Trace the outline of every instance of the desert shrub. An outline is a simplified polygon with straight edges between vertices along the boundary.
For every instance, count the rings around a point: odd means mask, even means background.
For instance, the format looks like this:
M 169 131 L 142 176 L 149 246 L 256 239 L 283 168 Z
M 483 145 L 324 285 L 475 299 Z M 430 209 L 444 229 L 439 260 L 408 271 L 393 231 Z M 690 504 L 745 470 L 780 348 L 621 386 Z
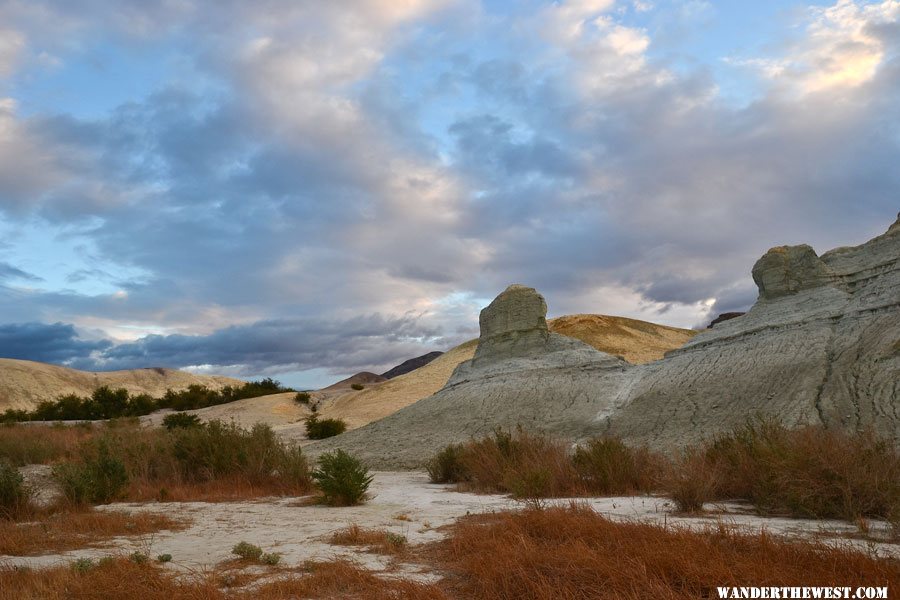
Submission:
M 354 390 L 358 391 L 363 390 L 365 386 L 362 384 L 357 383 L 353 383 L 350 387 Z
M 101 439 L 97 445 L 95 455 L 87 456 L 81 463 L 63 463 L 54 468 L 53 475 L 60 485 L 65 498 L 73 504 L 100 503 L 110 502 L 121 495 L 129 480 L 128 473 L 123 462 L 112 455 L 107 440 Z
M 648 493 L 654 489 L 663 470 L 663 463 L 661 458 L 652 454 L 645 448 L 631 449 L 617 438 L 603 437 L 591 439 L 585 444 L 576 448 L 572 460 L 586 491 L 595 494 L 614 495 L 639 492 Z
M 311 394 L 307 392 L 299 392 L 294 396 L 294 401 L 299 404 L 305 405 L 309 405 L 311 398 Z
M 271 566 L 279 565 L 282 557 L 280 553 L 263 553 L 259 560 L 264 564 Z
M 671 464 L 663 481 L 665 491 L 675 504 L 676 508 L 679 512 L 694 513 L 702 511 L 704 503 L 708 502 L 714 499 L 716 495 L 717 473 L 705 459 L 702 453 L 694 449 L 687 449 L 676 463 Z
M 315 440 L 324 439 L 338 435 L 346 431 L 346 424 L 343 420 L 337 419 L 321 419 L 315 414 L 306 420 L 305 426 L 308 438 Z
M 187 428 L 200 426 L 201 422 L 199 416 L 183 412 L 176 412 L 165 416 L 162 422 L 163 425 L 166 429 L 171 430 L 178 428 Z
M 232 552 L 234 554 L 245 560 L 258 560 L 263 554 L 261 547 L 242 541 L 233 547 Z
M 492 435 L 478 440 L 472 440 L 463 447 L 461 463 L 466 474 L 465 486 L 478 491 L 509 493 L 518 498 L 539 498 L 577 494 L 580 489 L 579 477 L 568 455 L 565 443 L 542 434 L 530 433 L 518 427 L 515 432 L 504 431 L 498 428 Z
M 158 563 L 166 563 L 171 562 L 173 558 L 171 554 L 167 553 L 157 555 L 156 559 Z
M 853 434 L 811 426 L 792 430 L 773 420 L 760 419 L 738 428 L 706 444 L 702 451 L 707 468 L 716 472 L 716 498 L 741 498 L 749 500 L 763 513 L 777 512 L 804 517 L 856 520 L 861 517 L 889 519 L 900 510 L 900 455 L 890 442 L 880 439 L 871 430 Z
M 149 562 L 150 558 L 147 554 L 139 551 L 135 551 L 129 555 L 129 559 L 136 564 L 145 564 Z
M 280 441 L 268 425 L 258 424 L 248 431 L 234 424 L 214 421 L 194 427 L 167 430 L 127 426 L 104 430 L 96 440 L 88 440 L 83 446 L 80 460 L 57 466 L 58 475 L 72 491 L 72 497 L 90 498 L 91 494 L 77 491 L 91 485 L 93 469 L 85 457 L 97 456 L 99 443 L 103 445 L 110 457 L 124 465 L 130 483 L 126 494 L 131 498 L 155 498 L 161 500 L 171 500 L 180 495 L 193 493 L 190 489 L 220 490 L 219 494 L 227 496 L 239 493 L 262 493 L 265 489 L 271 493 L 304 492 L 311 487 L 308 464 L 300 448 Z
M 15 466 L 46 463 L 77 456 L 79 447 L 82 442 L 97 435 L 90 423 L 62 427 L 38 425 L 30 426 L 23 426 L 15 424 L 6 424 L 0 428 L 0 460 L 6 460 Z
M 300 448 L 287 446 L 277 438 L 269 425 L 257 424 L 249 432 L 232 423 L 228 424 L 215 420 L 201 427 L 182 429 L 174 432 L 173 454 L 187 479 L 197 481 L 210 480 L 230 475 L 239 475 L 251 482 L 260 482 L 278 476 L 291 485 L 305 488 L 309 485 L 308 466 Z
M 0 519 L 16 518 L 27 506 L 30 498 L 30 489 L 25 485 L 24 479 L 16 467 L 6 460 L 0 460 Z
M 458 483 L 464 481 L 469 477 L 462 460 L 464 449 L 463 445 L 459 444 L 450 444 L 439 452 L 426 463 L 426 469 L 432 483 Z
M 325 502 L 333 506 L 350 506 L 362 503 L 366 498 L 366 493 L 373 478 L 360 460 L 340 449 L 333 452 L 326 453 L 319 457 L 319 467 L 312 472 L 312 477 L 321 491 Z

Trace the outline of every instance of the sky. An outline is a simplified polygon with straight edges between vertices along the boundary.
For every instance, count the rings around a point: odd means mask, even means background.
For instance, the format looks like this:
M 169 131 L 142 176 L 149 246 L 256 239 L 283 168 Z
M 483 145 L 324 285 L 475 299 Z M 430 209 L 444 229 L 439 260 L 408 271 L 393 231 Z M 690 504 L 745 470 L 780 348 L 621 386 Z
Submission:
M 547 299 L 551 316 L 578 313 L 615 314 L 682 327 L 702 327 L 721 311 L 746 310 L 757 298 L 749 270 L 772 245 L 810 243 L 818 252 L 863 242 L 885 231 L 900 210 L 900 1 L 523 0 L 255 0 L 0 0 L 0 355 L 93 370 L 166 367 L 252 378 L 271 376 L 296 387 L 318 387 L 360 370 L 381 372 L 408 358 L 477 337 L 477 312 L 511 282 L 536 287 Z

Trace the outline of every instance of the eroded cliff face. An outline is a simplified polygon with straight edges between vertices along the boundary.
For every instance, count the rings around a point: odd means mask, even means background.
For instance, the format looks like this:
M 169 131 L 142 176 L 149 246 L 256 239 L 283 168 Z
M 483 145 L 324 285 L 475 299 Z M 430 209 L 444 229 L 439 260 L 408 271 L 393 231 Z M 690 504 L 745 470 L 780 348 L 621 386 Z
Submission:
M 819 256 L 808 245 L 770 249 L 755 265 L 752 274 L 760 290 L 758 301 L 747 314 L 718 324 L 656 362 L 635 367 L 580 342 L 547 332 L 545 301 L 534 289 L 512 285 L 482 312 L 480 345 L 473 360 L 461 363 L 446 386 L 436 394 L 368 426 L 310 448 L 314 453 L 335 446 L 358 452 L 375 467 L 416 467 L 442 446 L 488 432 L 497 426 L 512 427 L 520 424 L 576 441 L 606 432 L 659 449 L 671 449 L 693 443 L 743 423 L 755 415 L 771 415 L 790 425 L 817 423 L 854 430 L 870 427 L 900 444 L 900 218 L 887 233 L 857 247 L 836 249 Z
M 635 442 L 664 447 L 678 446 L 735 426 L 755 414 L 775 416 L 790 425 L 817 423 L 854 430 L 870 427 L 900 443 L 900 356 L 897 346 L 900 335 L 900 228 L 896 222 L 887 233 L 857 247 L 835 249 L 819 257 L 807 246 L 773 248 L 760 259 L 752 270 L 760 292 L 758 301 L 746 315 L 722 323 L 690 340 L 683 348 L 668 353 L 664 360 L 634 370 L 635 383 L 627 401 L 608 417 L 609 431 Z

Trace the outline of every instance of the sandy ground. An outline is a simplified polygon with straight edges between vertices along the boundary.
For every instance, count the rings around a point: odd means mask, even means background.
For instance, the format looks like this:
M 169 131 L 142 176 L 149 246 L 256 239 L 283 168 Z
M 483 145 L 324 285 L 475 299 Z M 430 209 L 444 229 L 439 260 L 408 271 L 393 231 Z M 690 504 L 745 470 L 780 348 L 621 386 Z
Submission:
M 0 564 L 42 567 L 67 563 L 81 557 L 99 558 L 106 555 L 139 551 L 155 556 L 164 553 L 172 554 L 171 568 L 183 571 L 194 571 L 232 559 L 231 549 L 237 543 L 245 541 L 283 555 L 282 565 L 294 566 L 306 560 L 327 560 L 337 557 L 348 557 L 371 569 L 382 570 L 388 566 L 390 558 L 366 552 L 358 548 L 329 545 L 326 540 L 330 534 L 351 524 L 374 528 L 383 528 L 406 537 L 412 545 L 437 540 L 445 534 L 438 529 L 464 515 L 523 507 L 522 503 L 501 495 L 479 495 L 454 491 L 453 486 L 430 484 L 425 474 L 417 472 L 377 472 L 371 488 L 371 500 L 362 506 L 342 508 L 306 505 L 298 498 L 276 498 L 230 503 L 121 503 L 102 506 L 98 510 L 158 512 L 174 518 L 186 518 L 192 523 L 188 529 L 178 532 L 163 532 L 135 538 L 115 538 L 104 547 L 35 557 L 0 557 Z M 746 506 L 736 504 L 708 505 L 709 514 L 702 517 L 680 517 L 672 514 L 670 505 L 665 499 L 652 497 L 580 499 L 612 519 L 650 522 L 663 525 L 702 528 L 722 523 L 756 531 L 763 530 L 793 538 L 822 539 L 835 543 L 848 544 L 880 556 L 900 556 L 900 545 L 848 537 L 858 534 L 856 526 L 843 522 L 759 517 L 748 513 Z M 430 578 L 417 564 L 395 564 L 401 573 L 421 579 Z M 872 539 L 887 533 L 887 524 L 872 522 L 870 533 Z M 563 504 L 568 500 L 552 500 Z

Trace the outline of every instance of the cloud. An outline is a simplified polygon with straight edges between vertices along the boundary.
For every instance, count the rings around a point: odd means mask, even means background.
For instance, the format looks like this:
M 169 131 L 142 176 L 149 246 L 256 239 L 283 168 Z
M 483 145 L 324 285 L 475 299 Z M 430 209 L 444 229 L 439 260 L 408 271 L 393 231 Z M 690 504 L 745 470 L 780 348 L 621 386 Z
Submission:
M 20 32 L 10 29 L 0 28 L 0 77 L 8 77 L 14 72 L 25 45 L 25 37 Z
M 443 332 L 470 332 L 480 306 L 512 281 L 534 285 L 546 295 L 553 311 L 618 313 L 690 327 L 712 311 L 745 308 L 755 297 L 748 271 L 756 259 L 773 244 L 810 242 L 819 250 L 861 242 L 884 229 L 896 210 L 900 70 L 896 2 L 846 2 L 810 12 L 793 42 L 771 41 L 784 52 L 732 59 L 768 67 L 770 82 L 754 88 L 742 104 L 721 98 L 715 70 L 706 65 L 674 66 L 652 29 L 606 0 L 548 3 L 536 11 L 482 6 L 470 1 L 308 3 L 172 2 L 35 2 L 5 19 L 27 39 L 27 53 L 52 52 L 73 61 L 92 56 L 94 36 L 106 47 L 166 48 L 195 77 L 178 77 L 97 117 L 17 109 L 29 99 L 0 100 L 0 213 L 10 224 L 29 222 L 86 243 L 103 262 L 70 269 L 39 291 L 0 285 L 0 314 L 8 321 L 58 321 L 103 331 L 120 343 L 65 356 L 83 367 L 235 365 L 240 372 L 321 367 L 352 370 L 390 364 L 459 338 Z M 87 278 L 103 278 L 117 290 L 91 296 L 67 288 Z M 3 260 L 33 267 L 11 239 Z M 840 90 L 840 103 L 819 92 Z M 71 40 L 68 48 L 48 37 Z
M 20 323 L 18 324 L 0 324 L 0 357 L 62 364 L 66 364 L 77 359 L 82 360 L 93 352 L 109 348 L 112 344 L 107 340 L 92 341 L 80 339 L 73 325 L 60 323 L 51 324 L 35 323 Z
M 65 363 L 72 367 L 93 370 L 109 370 L 139 368 L 150 365 L 175 368 L 200 367 L 207 369 L 211 366 L 237 375 L 250 376 L 306 370 L 326 365 L 333 373 L 346 373 L 372 368 L 385 369 L 402 360 L 448 343 L 439 328 L 431 327 L 410 316 L 388 318 L 375 314 L 344 320 L 296 319 L 263 321 L 245 325 L 228 327 L 206 335 L 149 335 L 132 342 L 113 345 L 108 342 L 85 343 L 82 354 L 76 356 L 68 346 Z M 75 332 L 70 325 L 63 333 Z M 56 324 L 54 333 L 63 326 Z M 23 325 L 24 330 L 35 326 Z
M 14 279 L 18 279 L 33 282 L 41 281 L 43 279 L 14 266 L 4 262 L 0 262 L 0 281 Z

